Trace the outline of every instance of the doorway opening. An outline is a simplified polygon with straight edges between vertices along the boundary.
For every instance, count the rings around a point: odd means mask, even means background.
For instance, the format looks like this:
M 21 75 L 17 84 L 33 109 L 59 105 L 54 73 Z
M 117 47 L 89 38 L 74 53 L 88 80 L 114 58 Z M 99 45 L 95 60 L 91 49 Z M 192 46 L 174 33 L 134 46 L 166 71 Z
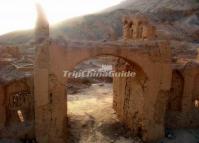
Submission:
M 94 73 L 98 73 L 97 77 L 85 77 L 69 78 L 67 85 L 67 97 L 68 115 L 69 137 L 69 142 L 72 143 L 126 143 L 131 143 L 135 141 L 142 141 L 138 138 L 133 138 L 131 132 L 120 120 L 117 113 L 114 109 L 115 104 L 115 97 L 113 87 L 114 78 L 103 74 L 106 73 L 110 73 L 114 70 L 116 73 L 117 64 L 122 61 L 126 67 L 130 66 L 127 61 L 116 57 L 108 56 L 104 56 L 102 57 L 98 57 L 94 59 L 85 61 L 75 67 L 74 71 L 80 73 L 78 72 Z M 130 77 L 123 77 L 120 74 L 119 78 L 124 79 L 130 78 L 133 80 L 134 76 L 137 74 L 132 70 L 131 72 L 136 74 Z

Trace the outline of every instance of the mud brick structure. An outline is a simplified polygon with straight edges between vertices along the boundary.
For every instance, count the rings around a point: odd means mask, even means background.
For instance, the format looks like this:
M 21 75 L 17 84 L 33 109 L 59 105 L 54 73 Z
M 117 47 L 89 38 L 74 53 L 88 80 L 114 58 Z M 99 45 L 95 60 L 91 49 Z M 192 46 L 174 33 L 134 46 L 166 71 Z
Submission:
M 0 88 L 0 114 L 1 112 L 0 121 L 0 135 L 4 137 L 10 137 L 14 138 L 18 136 L 23 131 L 19 131 L 18 133 L 9 132 L 8 135 L 4 134 L 4 133 L 3 129 L 10 128 L 11 128 L 22 123 L 35 121 L 34 120 L 34 112 L 33 83 L 32 78 L 28 77 L 29 78 L 22 78 L 18 80 L 14 80 L 1 83 Z M 33 132 L 33 127 L 32 130 Z
M 199 126 L 199 97 L 199 63 L 195 62 L 190 62 L 180 68 L 175 68 L 174 66 L 173 73 L 172 84 L 171 88 L 167 107 L 166 122 L 166 126 L 172 128 L 198 128 Z
M 86 60 L 94 58 L 98 56 L 109 55 L 121 58 L 128 62 L 133 66 L 137 73 L 136 80 L 131 81 L 131 78 L 126 88 L 126 84 L 116 80 L 114 82 L 114 104 L 116 104 L 115 109 L 123 123 L 137 133 L 139 133 L 145 141 L 149 141 L 157 139 L 164 136 L 164 119 L 166 108 L 166 100 L 170 89 L 172 73 L 171 64 L 171 53 L 170 48 L 166 41 L 153 40 L 145 41 L 123 41 L 101 42 L 88 41 L 84 42 L 74 41 L 66 41 L 61 39 L 55 40 L 50 39 L 49 34 L 49 27 L 45 20 L 42 22 L 38 22 L 36 30 L 36 39 L 40 39 L 37 46 L 37 52 L 34 72 L 35 122 L 35 128 L 36 136 L 39 142 L 48 142 L 52 143 L 59 142 L 59 143 L 64 142 L 67 137 L 67 125 L 66 127 L 67 111 L 65 87 L 68 79 L 63 77 L 63 71 L 66 70 L 71 71 L 80 63 Z M 40 21 L 42 18 L 44 13 L 39 13 L 38 18 Z M 136 95 L 130 95 L 134 93 Z
M 132 71 L 136 73 L 135 78 L 126 77 L 113 79 L 113 89 L 114 93 L 113 100 L 113 107 L 117 114 L 120 121 L 127 127 L 131 129 L 133 134 L 138 136 L 147 142 L 153 141 L 164 136 L 166 127 L 178 128 L 185 127 L 199 127 L 199 111 L 199 65 L 198 60 L 193 61 L 183 65 L 177 65 L 173 63 L 169 41 L 165 40 L 158 40 L 156 34 L 156 28 L 146 17 L 139 15 L 124 18 L 123 35 L 123 40 L 106 42 L 86 41 L 82 42 L 78 41 L 68 41 L 61 39 L 54 40 L 50 38 L 49 24 L 42 9 L 38 4 L 38 20 L 35 30 L 36 52 L 36 59 L 34 65 L 34 75 L 33 73 L 34 82 L 30 83 L 28 87 L 23 85 L 23 78 L 15 82 L 11 82 L 6 86 L 0 86 L 0 127 L 3 128 L 9 123 L 14 123 L 17 117 L 11 117 L 12 113 L 20 110 L 25 113 L 24 118 L 28 113 L 32 113 L 34 121 L 34 130 L 36 139 L 40 143 L 64 143 L 69 135 L 67 132 L 67 93 L 65 89 L 68 80 L 63 71 L 73 71 L 78 64 L 86 60 L 92 59 L 99 56 L 110 55 L 119 58 L 115 67 L 115 71 Z M 28 92 L 34 96 L 34 100 L 26 100 L 24 94 Z M 21 104 L 15 104 L 15 98 Z M 32 106 L 34 106 L 34 111 L 32 111 Z
M 141 39 L 143 40 L 147 39 L 151 40 L 156 38 L 156 27 L 152 25 L 149 21 L 147 17 L 143 16 L 144 15 L 137 14 L 137 15 L 130 17 L 125 17 L 123 20 L 123 33 L 124 39 L 128 40 L 132 39 L 133 40 L 137 40 Z

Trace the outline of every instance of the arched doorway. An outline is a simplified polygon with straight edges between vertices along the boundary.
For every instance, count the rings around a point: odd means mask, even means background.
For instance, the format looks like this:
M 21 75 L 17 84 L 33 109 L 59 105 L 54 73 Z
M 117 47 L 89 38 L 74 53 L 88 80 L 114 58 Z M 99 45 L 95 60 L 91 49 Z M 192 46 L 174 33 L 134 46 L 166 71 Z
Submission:
M 138 86 L 137 90 L 132 90 L 131 85 L 127 93 L 136 92 L 144 88 L 144 102 L 141 110 L 142 112 L 141 116 L 142 120 L 139 119 L 135 111 L 134 117 L 140 122 L 139 128 L 135 130 L 142 133 L 143 140 L 148 142 L 153 141 L 164 136 L 164 118 L 166 103 L 161 101 L 165 101 L 165 97 L 170 88 L 172 71 L 171 68 L 171 51 L 168 42 L 153 39 L 144 41 L 134 40 L 136 41 L 128 41 L 122 40 L 105 42 L 99 41 L 67 41 L 63 39 L 54 40 L 50 39 L 50 35 L 49 24 L 41 7 L 38 5 L 38 21 L 35 29 L 36 51 L 36 56 L 34 72 L 35 118 L 35 129 L 36 137 L 39 143 L 47 142 L 50 143 L 63 143 L 69 135 L 64 131 L 67 130 L 66 124 L 67 112 L 65 89 L 65 83 L 68 81 L 63 78 L 63 70 L 72 71 L 76 65 L 87 59 L 102 55 L 110 55 L 122 58 L 133 63 L 136 63 L 144 72 L 147 78 L 147 83 L 143 79 L 142 87 Z M 125 108 L 130 107 L 130 105 L 126 103 Z M 126 118 L 131 112 L 127 111 Z
M 159 138 L 164 135 L 164 118 L 166 103 L 157 101 L 165 99 L 161 96 L 167 96 L 166 92 L 169 90 L 170 86 L 171 73 L 170 58 L 165 48 L 161 55 L 156 53 L 160 47 L 157 47 L 157 43 L 154 43 L 154 47 L 149 47 L 141 43 L 131 44 L 133 43 L 112 42 L 108 43 L 96 42 L 67 42 L 58 40 L 60 41 L 47 41 L 40 45 L 39 53 L 36 62 L 34 75 L 35 97 L 35 123 L 36 135 L 39 142 L 49 141 L 50 142 L 63 142 L 68 136 L 68 134 L 64 132 L 67 131 L 66 124 L 67 112 L 65 90 L 65 84 L 68 80 L 63 77 L 63 70 L 72 71 L 80 63 L 84 61 L 98 56 L 109 55 L 124 59 L 129 62 L 135 64 L 139 72 L 142 73 L 139 79 L 134 83 L 125 82 L 130 86 L 126 86 L 127 92 L 120 94 L 120 90 L 113 91 L 123 98 L 127 94 L 138 95 L 138 93 L 144 96 L 144 100 L 140 99 L 138 103 L 145 103 L 137 105 L 128 95 L 127 104 L 122 104 L 118 103 L 118 105 L 123 105 L 124 107 L 118 106 L 120 107 L 115 106 L 114 108 L 121 111 L 121 115 L 126 118 L 121 119 L 126 125 L 139 135 L 146 141 L 151 141 Z M 118 89 L 121 89 L 125 84 L 121 81 L 116 81 Z M 136 119 L 133 121 L 128 119 L 131 118 Z M 132 126 L 139 122 L 138 126 Z M 131 111 L 133 105 L 135 110 Z M 128 109 L 127 108 L 131 110 L 121 110 L 119 109 Z M 136 90 L 135 90 L 131 87 L 136 87 Z M 133 85 L 140 85 L 138 86 L 132 86 Z
M 94 142 L 101 140 L 101 142 L 110 141 L 118 141 L 122 138 L 125 138 L 126 134 L 138 136 L 142 138 L 143 133 L 142 130 L 142 126 L 144 102 L 145 87 L 147 82 L 147 77 L 141 68 L 136 64 L 120 58 L 110 56 L 101 57 L 94 60 L 90 60 L 77 65 L 75 69 L 75 74 L 81 71 L 82 73 L 86 69 L 92 73 L 94 71 L 98 71 L 99 75 L 104 68 L 113 68 L 116 73 L 126 73 L 126 75 L 122 74 L 112 78 L 108 77 L 93 77 L 81 78 L 76 75 L 77 79 L 67 79 L 68 85 L 68 99 L 67 103 L 68 107 L 69 127 L 70 133 L 69 142 L 89 142 L 94 139 Z M 128 76 L 128 72 L 130 72 L 133 74 Z M 131 128 L 131 132 L 126 130 Z M 90 133 L 85 134 L 85 130 Z M 111 71 L 105 71 L 106 73 Z M 113 111 L 112 106 L 114 109 Z

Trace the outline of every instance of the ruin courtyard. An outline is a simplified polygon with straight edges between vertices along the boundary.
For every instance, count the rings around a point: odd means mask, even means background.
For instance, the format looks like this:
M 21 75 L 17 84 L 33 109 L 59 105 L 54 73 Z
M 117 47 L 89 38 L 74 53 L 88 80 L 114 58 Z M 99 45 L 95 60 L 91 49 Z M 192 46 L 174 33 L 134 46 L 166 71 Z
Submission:
M 38 143 L 63 143 L 67 142 L 72 143 L 69 139 L 71 138 L 71 129 L 74 122 L 70 119 L 75 117 L 70 115 L 68 110 L 74 111 L 78 116 L 76 126 L 83 126 L 81 121 L 83 112 L 81 108 L 86 108 L 89 113 L 103 112 L 108 115 L 103 115 L 95 114 L 96 121 L 101 122 L 114 118 L 114 124 L 119 123 L 117 127 L 125 130 L 124 136 L 128 132 L 130 137 L 138 137 L 140 141 L 153 143 L 165 137 L 168 129 L 199 129 L 199 50 L 194 59 L 190 58 L 174 57 L 173 51 L 172 47 L 175 39 L 159 38 L 158 33 L 160 32 L 154 23 L 150 18 L 140 13 L 125 16 L 120 20 L 122 24 L 122 36 L 118 39 L 104 40 L 100 41 L 88 40 L 81 41 L 75 40 L 67 40 L 62 37 L 52 38 L 49 23 L 44 11 L 40 5 L 37 5 L 37 22 L 34 31 L 34 57 L 20 59 L 17 48 L 10 47 L 8 52 L 4 50 L 0 53 L 9 53 L 10 59 L 5 58 L 1 59 L 2 66 L 12 62 L 12 65 L 1 71 L 0 90 L 0 137 L 5 138 L 20 139 L 25 138 Z M 74 71 L 76 67 L 86 61 L 106 56 L 104 57 L 114 57 L 113 69 L 117 72 L 130 71 L 137 73 L 135 77 L 113 77 L 110 84 L 105 84 L 88 87 L 94 89 L 89 94 L 85 103 L 90 107 L 84 107 L 83 101 L 72 101 L 73 97 L 69 90 L 70 79 L 63 76 L 63 71 Z M 90 97 L 98 89 L 102 90 L 102 86 L 108 86 L 107 96 L 100 96 L 101 92 L 97 93 L 96 106 L 92 104 Z M 76 95 L 79 99 L 81 94 L 85 93 L 87 96 L 86 87 L 83 85 L 83 93 Z M 123 143 L 121 140 L 126 137 L 121 136 L 116 143 Z M 77 87 L 82 87 L 78 82 Z M 14 131 L 13 127 L 17 128 Z

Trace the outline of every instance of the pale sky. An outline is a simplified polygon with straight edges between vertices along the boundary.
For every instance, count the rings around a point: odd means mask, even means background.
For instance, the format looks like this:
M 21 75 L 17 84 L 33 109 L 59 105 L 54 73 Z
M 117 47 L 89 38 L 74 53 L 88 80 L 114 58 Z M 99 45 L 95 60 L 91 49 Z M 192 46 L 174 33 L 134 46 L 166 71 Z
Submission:
M 114 5 L 120 4 L 119 3 L 124 0 L 0 0 L 0 35 L 7 33 L 12 31 L 29 29 L 34 27 L 35 25 L 36 18 L 35 3 L 38 2 L 42 5 L 48 18 L 51 25 L 64 20 L 67 19 L 78 16 L 97 12 Z

